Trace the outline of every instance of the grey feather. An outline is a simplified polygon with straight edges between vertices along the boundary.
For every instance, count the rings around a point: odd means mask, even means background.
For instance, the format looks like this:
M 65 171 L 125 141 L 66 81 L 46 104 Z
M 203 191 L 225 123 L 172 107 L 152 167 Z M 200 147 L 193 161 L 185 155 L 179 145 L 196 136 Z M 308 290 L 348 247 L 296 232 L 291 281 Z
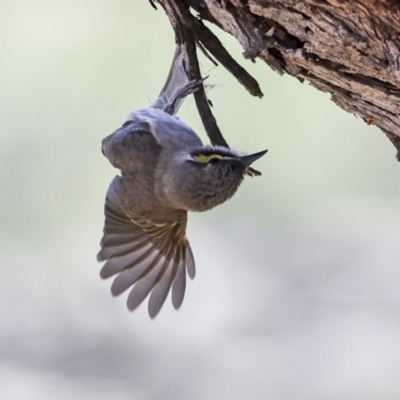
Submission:
M 188 245 L 186 251 L 185 257 L 186 267 L 188 274 L 191 279 L 195 279 L 194 278 L 196 274 L 195 262 L 194 258 L 190 245 Z
M 166 270 L 152 291 L 149 299 L 148 308 L 149 314 L 151 318 L 154 318 L 158 313 L 163 305 L 168 294 L 170 290 L 176 271 L 176 266 L 174 269 L 174 262 L 170 261 L 168 267 L 167 265 Z
M 142 236 L 134 239 L 126 238 L 123 240 L 129 240 L 126 242 L 122 242 L 113 246 L 103 246 L 103 248 L 98 254 L 98 260 L 103 261 L 112 257 L 119 257 L 124 255 L 131 254 L 142 249 L 148 242 L 147 238 L 143 233 Z
M 113 234 L 105 233 L 100 243 L 101 247 L 114 247 L 123 244 L 131 243 L 132 241 L 136 241 L 144 235 L 143 231 L 141 231 L 137 233 L 132 233 L 129 231 L 125 232 L 127 233 L 122 232 L 114 233 Z
M 141 262 L 134 265 L 128 269 L 126 269 L 117 275 L 111 287 L 111 291 L 114 296 L 117 296 L 136 283 L 136 281 L 151 270 L 159 261 L 159 255 L 157 252 L 153 252 Z
M 160 257 L 157 261 L 154 266 L 151 267 L 151 270 L 134 285 L 128 296 L 127 305 L 129 310 L 133 310 L 138 307 L 151 291 L 159 277 L 162 270 L 165 266 L 166 261 L 164 257 Z
M 178 269 L 176 277 L 172 286 L 172 302 L 175 309 L 178 309 L 181 305 L 183 301 L 186 287 L 186 272 L 185 267 L 183 262 L 181 262 L 178 267 Z
M 147 241 L 140 249 L 136 251 L 132 254 L 132 252 L 119 256 L 111 257 L 106 263 L 103 267 L 101 271 L 101 277 L 104 279 L 116 274 L 124 270 L 124 269 L 131 268 L 137 265 L 153 251 L 153 245 Z

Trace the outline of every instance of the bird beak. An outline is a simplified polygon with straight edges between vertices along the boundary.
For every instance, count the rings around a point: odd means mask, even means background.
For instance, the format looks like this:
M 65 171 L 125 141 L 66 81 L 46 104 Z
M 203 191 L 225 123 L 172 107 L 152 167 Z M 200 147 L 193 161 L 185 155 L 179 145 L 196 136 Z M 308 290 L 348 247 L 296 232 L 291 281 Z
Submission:
M 251 164 L 260 158 L 267 153 L 268 150 L 265 150 L 263 151 L 249 155 L 243 156 L 240 159 L 241 163 L 246 167 L 250 166 Z

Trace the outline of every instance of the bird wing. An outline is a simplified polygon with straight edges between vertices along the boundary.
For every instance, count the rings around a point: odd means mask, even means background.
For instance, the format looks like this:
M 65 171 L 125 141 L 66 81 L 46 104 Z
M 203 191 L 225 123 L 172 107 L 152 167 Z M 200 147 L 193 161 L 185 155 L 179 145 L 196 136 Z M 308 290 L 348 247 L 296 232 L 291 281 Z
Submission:
M 116 296 L 133 286 L 128 296 L 127 305 L 130 310 L 137 308 L 150 293 L 148 309 L 151 318 L 155 317 L 160 310 L 172 286 L 172 302 L 175 309 L 180 307 L 184 297 L 186 282 L 186 271 L 192 280 L 195 275 L 195 265 L 193 255 L 186 234 L 187 213 L 180 221 L 173 223 L 155 224 L 143 218 L 131 218 L 126 215 L 119 205 L 117 192 L 114 186 L 119 183 L 121 177 L 116 178 L 111 185 L 106 197 L 104 234 L 101 243 L 101 250 L 98 255 L 98 261 L 106 261 L 99 275 L 104 279 L 117 274 L 111 288 L 112 295 Z

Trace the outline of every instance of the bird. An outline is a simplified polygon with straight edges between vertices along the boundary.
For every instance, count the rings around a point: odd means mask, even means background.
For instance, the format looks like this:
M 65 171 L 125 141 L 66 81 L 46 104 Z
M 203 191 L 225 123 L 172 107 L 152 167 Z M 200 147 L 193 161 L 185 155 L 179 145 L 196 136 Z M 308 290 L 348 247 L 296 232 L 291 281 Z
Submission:
M 99 274 L 104 279 L 115 276 L 111 289 L 112 296 L 117 296 L 130 289 L 127 299 L 128 310 L 134 310 L 148 297 L 148 313 L 152 319 L 158 314 L 170 292 L 173 306 L 177 310 L 183 302 L 186 285 L 186 274 L 193 280 L 196 272 L 195 260 L 186 233 L 188 212 L 201 212 L 210 210 L 231 198 L 236 192 L 246 174 L 251 175 L 250 165 L 264 155 L 267 150 L 248 155 L 223 146 L 204 145 L 194 130 L 175 116 L 185 97 L 197 91 L 203 80 L 190 80 L 186 71 L 184 57 L 181 47 L 177 46 L 166 82 L 158 98 L 148 107 L 131 112 L 122 126 L 102 140 L 102 152 L 114 167 L 120 170 L 120 174 L 114 177 L 107 191 L 104 210 L 105 216 L 103 235 L 100 244 L 101 249 L 97 256 L 98 261 L 105 262 Z

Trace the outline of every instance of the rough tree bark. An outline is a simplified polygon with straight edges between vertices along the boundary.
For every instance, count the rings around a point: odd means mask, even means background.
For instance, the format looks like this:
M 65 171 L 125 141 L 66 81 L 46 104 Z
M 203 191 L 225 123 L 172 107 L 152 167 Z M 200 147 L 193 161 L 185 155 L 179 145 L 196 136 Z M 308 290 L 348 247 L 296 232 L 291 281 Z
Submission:
M 330 93 L 334 102 L 345 110 L 362 118 L 369 124 L 374 124 L 381 128 L 398 150 L 397 156 L 400 162 L 400 1 L 395 0 L 168 0 L 158 0 L 166 12 L 176 33 L 177 42 L 186 46 L 188 64 L 191 68 L 193 78 L 200 78 L 194 44 L 205 50 L 224 66 L 254 95 L 262 95 L 255 80 L 232 59 L 212 32 L 203 24 L 203 20 L 209 21 L 235 37 L 243 47 L 245 58 L 260 58 L 279 73 L 287 73 L 302 81 L 306 80 L 317 89 Z M 204 93 L 198 93 L 196 100 L 200 113 L 210 116 Z M 214 135 L 215 143 L 224 141 L 216 125 L 211 121 L 208 131 L 210 138 Z

